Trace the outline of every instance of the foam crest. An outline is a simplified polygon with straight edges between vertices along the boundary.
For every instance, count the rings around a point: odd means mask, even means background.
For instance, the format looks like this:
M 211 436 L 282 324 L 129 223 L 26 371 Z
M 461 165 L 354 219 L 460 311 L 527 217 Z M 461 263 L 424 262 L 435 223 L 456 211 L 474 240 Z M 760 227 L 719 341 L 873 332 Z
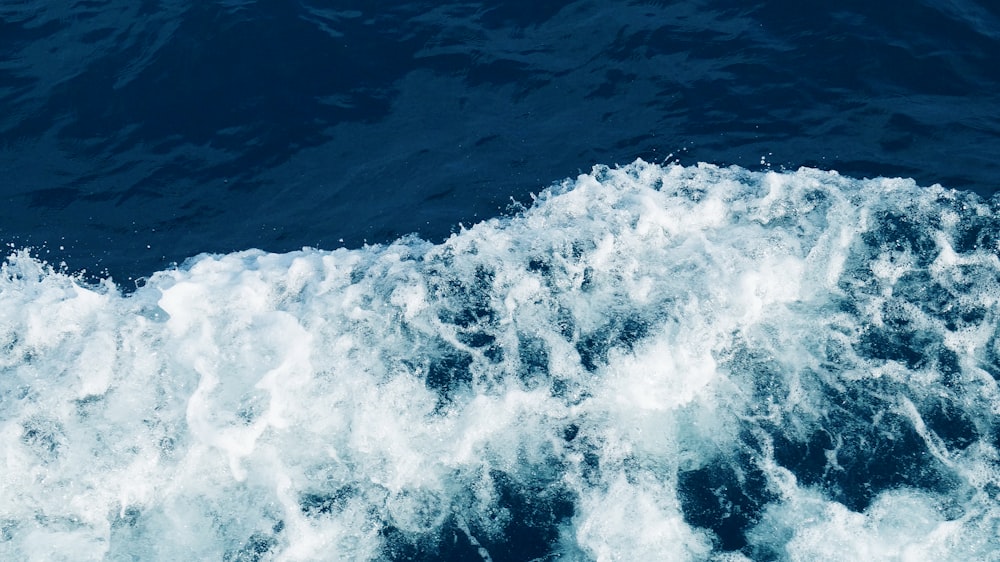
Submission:
M 639 161 L 623 168 L 601 168 L 543 191 L 528 210 L 475 225 L 436 245 L 414 238 L 352 250 L 201 255 L 177 269 L 155 273 L 133 294 L 123 295 L 110 282 L 90 287 L 19 252 L 9 256 L 0 276 L 0 557 L 7 559 L 437 560 L 442 559 L 524 560 L 713 559 L 835 560 L 862 553 L 868 558 L 966 560 L 997 551 L 999 356 L 997 333 L 1000 223 L 991 205 L 967 194 L 891 179 L 857 180 L 818 170 L 758 173 L 738 168 L 659 166 Z

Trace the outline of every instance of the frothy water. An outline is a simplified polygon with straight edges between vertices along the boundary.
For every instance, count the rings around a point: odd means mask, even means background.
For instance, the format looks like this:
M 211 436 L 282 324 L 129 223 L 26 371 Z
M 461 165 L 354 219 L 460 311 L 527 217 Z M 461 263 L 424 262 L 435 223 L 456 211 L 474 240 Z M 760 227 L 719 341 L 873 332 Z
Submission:
M 414 238 L 356 250 L 199 255 L 179 269 L 159 272 L 126 297 L 110 282 L 94 287 L 52 270 L 21 251 L 9 256 L 0 279 L 0 558 L 50 560 L 902 560 L 996 560 L 1000 551 L 1000 482 L 998 301 L 1000 297 L 1000 221 L 994 206 L 972 195 L 897 179 L 855 180 L 830 172 L 758 173 L 739 168 L 660 166 L 639 162 L 622 168 L 601 168 L 543 192 L 527 210 L 472 226 L 437 245 Z

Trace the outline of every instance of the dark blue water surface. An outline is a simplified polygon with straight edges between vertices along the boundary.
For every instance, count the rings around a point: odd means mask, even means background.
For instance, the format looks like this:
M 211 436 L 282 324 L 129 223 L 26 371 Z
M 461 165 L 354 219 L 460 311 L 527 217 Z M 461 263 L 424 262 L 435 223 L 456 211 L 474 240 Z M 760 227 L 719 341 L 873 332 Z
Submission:
M 4 2 L 0 9 L 0 241 L 33 248 L 49 261 L 121 279 L 142 276 L 201 252 L 224 252 L 253 247 L 274 251 L 388 241 L 408 232 L 439 240 L 458 226 L 502 213 L 510 202 L 597 163 L 626 163 L 636 159 L 735 164 L 751 168 L 814 166 L 860 177 L 901 176 L 990 195 L 1000 186 L 1000 11 L 994 3 L 969 0 L 835 3 L 695 1 L 683 2 L 350 2 L 156 1 Z

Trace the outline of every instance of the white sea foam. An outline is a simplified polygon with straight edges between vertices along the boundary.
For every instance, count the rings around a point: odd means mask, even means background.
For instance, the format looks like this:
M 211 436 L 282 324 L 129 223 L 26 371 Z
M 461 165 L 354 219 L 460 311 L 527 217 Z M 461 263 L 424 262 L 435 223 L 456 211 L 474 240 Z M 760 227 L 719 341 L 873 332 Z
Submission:
M 757 173 L 737 168 L 660 166 L 639 162 L 620 169 L 602 168 L 543 192 L 531 207 L 515 216 L 482 222 L 437 246 L 415 238 L 354 250 L 201 255 L 179 269 L 159 272 L 126 297 L 109 282 L 91 287 L 49 269 L 22 251 L 9 256 L 0 279 L 0 558 L 12 560 L 400 560 L 404 559 L 565 560 L 997 560 L 1000 481 L 997 304 L 1000 293 L 1000 222 L 991 206 L 971 196 L 901 180 L 853 180 L 831 172 Z

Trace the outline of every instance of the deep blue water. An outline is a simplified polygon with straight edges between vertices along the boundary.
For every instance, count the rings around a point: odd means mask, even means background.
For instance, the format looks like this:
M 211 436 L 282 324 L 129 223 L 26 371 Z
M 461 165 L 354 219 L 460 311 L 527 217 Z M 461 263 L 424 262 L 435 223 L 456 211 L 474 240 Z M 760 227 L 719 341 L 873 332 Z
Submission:
M 354 3 L 112 0 L 65 3 L 5 2 L 0 7 L 0 241 L 8 245 L 0 280 L 0 560 L 788 560 L 1000 560 L 1000 542 L 1000 181 L 1000 8 L 984 2 L 847 2 L 816 7 L 791 2 L 469 3 Z
M 385 242 L 412 231 L 439 240 L 457 227 L 501 213 L 510 202 L 592 165 L 675 159 L 752 168 L 813 166 L 859 177 L 900 176 L 991 195 L 1000 185 L 1000 9 L 988 2 L 850 2 L 811 7 L 797 2 L 620 2 L 391 3 L 341 2 L 333 9 L 320 2 L 20 2 L 0 6 L 0 198 L 0 240 L 37 248 L 52 261 L 121 279 L 142 276 L 201 252 L 225 252 L 255 247 L 273 251 Z

